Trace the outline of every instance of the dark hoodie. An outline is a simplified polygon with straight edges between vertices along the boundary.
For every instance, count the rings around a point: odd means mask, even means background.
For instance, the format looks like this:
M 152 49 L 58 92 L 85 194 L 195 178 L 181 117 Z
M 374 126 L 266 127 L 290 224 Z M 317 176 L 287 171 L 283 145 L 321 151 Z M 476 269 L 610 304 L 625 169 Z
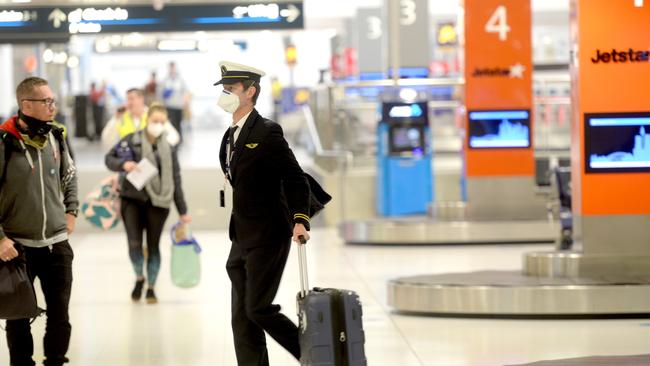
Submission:
M 0 189 L 0 238 L 7 237 L 26 246 L 33 247 L 45 247 L 68 239 L 65 212 L 76 211 L 79 205 L 77 194 L 77 176 L 75 167 L 64 139 L 57 139 L 54 134 L 66 134 L 63 126 L 56 124 L 48 135 L 49 142 L 41 149 L 26 144 L 17 127 L 18 117 L 14 116 L 0 125 L 0 133 L 7 134 L 0 142 L 0 175 L 3 179 Z M 5 151 L 9 148 L 13 149 L 9 162 L 5 163 Z

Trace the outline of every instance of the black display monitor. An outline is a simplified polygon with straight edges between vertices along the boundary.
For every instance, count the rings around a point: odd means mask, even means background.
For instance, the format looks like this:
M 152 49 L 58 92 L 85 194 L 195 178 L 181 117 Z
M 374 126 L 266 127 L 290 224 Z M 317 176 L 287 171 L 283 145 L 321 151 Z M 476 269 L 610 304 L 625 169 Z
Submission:
M 469 148 L 476 149 L 498 149 L 529 148 L 531 144 L 530 119 L 530 114 L 529 110 L 475 110 L 469 112 L 468 116 L 469 120 L 468 143 Z
M 586 173 L 640 172 L 650 172 L 650 112 L 627 113 L 588 113 L 584 115 L 584 123 L 585 169 Z
M 420 155 L 424 153 L 425 147 L 425 139 L 426 133 L 425 126 L 421 125 L 406 125 L 402 126 L 394 126 L 389 129 L 390 154 L 392 154 L 408 152 L 416 155 Z

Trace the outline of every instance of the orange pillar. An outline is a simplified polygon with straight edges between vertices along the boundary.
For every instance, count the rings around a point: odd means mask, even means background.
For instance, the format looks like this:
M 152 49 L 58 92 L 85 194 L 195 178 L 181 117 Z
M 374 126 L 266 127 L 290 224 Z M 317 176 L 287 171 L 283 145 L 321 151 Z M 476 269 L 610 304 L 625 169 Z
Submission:
M 650 160 L 643 158 L 646 140 L 644 132 L 650 133 L 650 96 L 648 90 L 650 83 L 650 44 L 648 40 L 650 19 L 650 0 L 571 0 L 571 33 L 573 44 L 571 67 L 573 116 L 572 133 L 572 181 L 576 236 L 582 243 L 584 254 L 650 255 Z
M 465 174 L 467 181 L 467 196 L 471 216 L 494 218 L 537 218 L 544 215 L 543 205 L 534 195 L 534 176 L 535 172 L 533 139 L 534 131 L 532 89 L 531 10 L 530 0 L 464 0 L 464 12 L 465 92 L 466 117 L 464 146 Z M 511 135 L 520 137 L 508 136 L 508 130 L 514 131 Z

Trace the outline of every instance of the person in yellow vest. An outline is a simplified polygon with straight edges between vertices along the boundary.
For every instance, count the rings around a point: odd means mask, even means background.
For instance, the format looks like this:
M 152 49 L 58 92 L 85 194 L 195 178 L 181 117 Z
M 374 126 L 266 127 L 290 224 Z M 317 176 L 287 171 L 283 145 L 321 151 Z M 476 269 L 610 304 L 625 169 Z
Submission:
M 273 115 L 273 120 L 279 122 L 282 108 L 282 92 L 283 88 L 280 82 L 277 77 L 271 77 L 271 83 L 272 97 L 274 106 Z
M 124 137 L 135 132 L 145 129 L 147 122 L 147 108 L 145 102 L 145 94 L 142 89 L 132 88 L 127 91 L 127 95 L 125 109 L 122 111 L 118 109 L 116 113 L 107 123 L 102 132 L 101 138 L 103 150 L 108 151 Z M 181 138 L 171 124 L 165 123 L 165 130 L 172 145 L 176 145 Z

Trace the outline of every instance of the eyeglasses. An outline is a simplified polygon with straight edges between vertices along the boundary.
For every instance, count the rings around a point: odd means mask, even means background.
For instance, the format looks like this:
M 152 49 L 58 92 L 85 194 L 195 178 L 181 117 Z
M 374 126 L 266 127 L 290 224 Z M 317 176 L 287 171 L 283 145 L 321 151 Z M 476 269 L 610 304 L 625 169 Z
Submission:
M 23 99 L 23 101 L 40 102 L 44 105 L 50 108 L 56 107 L 57 103 L 57 102 L 55 99 L 47 98 L 44 99 Z

